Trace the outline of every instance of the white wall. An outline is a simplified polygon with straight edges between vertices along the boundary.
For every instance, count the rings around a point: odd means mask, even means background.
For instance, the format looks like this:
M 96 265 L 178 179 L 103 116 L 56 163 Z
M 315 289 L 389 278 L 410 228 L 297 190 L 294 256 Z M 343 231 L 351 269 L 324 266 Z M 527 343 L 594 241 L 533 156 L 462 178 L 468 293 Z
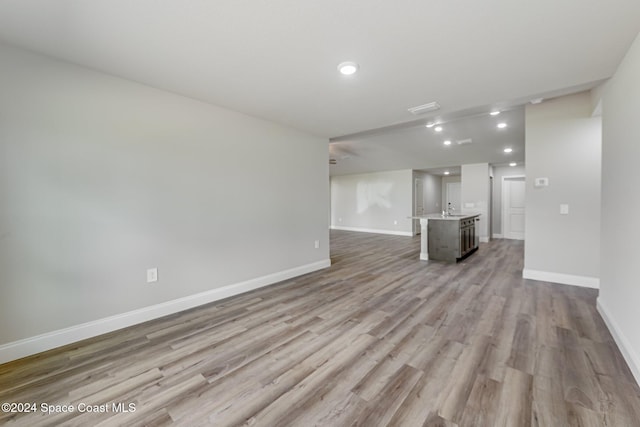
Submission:
M 337 176 L 331 176 L 331 227 L 337 229 L 383 233 L 387 234 L 412 235 L 412 221 L 408 218 L 413 215 L 413 170 L 400 170 L 375 173 Z
M 327 140 L 207 104 L 0 45 L 0 266 L 0 360 L 42 350 L 41 340 L 51 346 L 164 313 L 329 265 Z M 147 285 L 144 272 L 150 267 L 159 267 L 159 282 Z M 71 327 L 75 332 L 55 338 L 33 336 Z M 314 240 L 320 240 L 320 249 L 314 249 Z M 108 326 L 99 322 L 110 317 Z M 119 315 L 136 311 L 132 317 Z
M 527 105 L 525 113 L 526 121 L 525 135 L 526 141 L 526 169 L 525 267 L 523 277 L 584 286 L 597 287 L 599 282 L 600 210 L 601 130 L 601 117 L 591 117 L 591 101 L 589 92 L 549 100 L 537 105 Z M 549 187 L 534 188 L 534 179 L 544 177 L 549 179 Z M 560 204 L 569 204 L 569 215 L 560 215 Z
M 503 236 L 502 225 L 502 178 L 506 176 L 525 176 L 525 167 L 520 165 L 512 167 L 509 166 L 493 167 L 493 179 L 492 184 L 493 188 L 492 195 L 492 232 L 494 237 L 499 237 Z
M 637 164 L 640 156 L 640 37 L 638 36 L 614 76 L 605 86 L 602 108 L 603 121 L 601 237 L 601 283 L 598 305 L 637 380 L 640 384 L 640 277 L 638 267 L 640 228 L 635 225 L 640 207 L 640 193 L 637 188 L 640 181 L 640 169 Z
M 462 213 L 477 213 L 481 214 L 478 230 L 480 241 L 484 242 L 488 242 L 489 238 L 488 234 L 490 217 L 491 218 L 489 201 L 490 197 L 490 171 L 488 163 L 480 163 L 476 164 L 462 165 L 461 172 L 461 185 L 462 205 L 461 209 Z

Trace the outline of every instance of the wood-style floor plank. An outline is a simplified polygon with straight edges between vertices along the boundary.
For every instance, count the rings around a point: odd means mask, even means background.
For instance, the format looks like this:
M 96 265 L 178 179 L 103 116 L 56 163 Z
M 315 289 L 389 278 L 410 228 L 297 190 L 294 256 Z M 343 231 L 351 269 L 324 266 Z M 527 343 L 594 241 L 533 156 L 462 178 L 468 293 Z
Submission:
M 523 242 L 499 239 L 482 245 L 477 253 L 457 264 L 419 261 L 419 238 L 331 231 L 331 268 L 0 366 L 0 402 L 32 402 L 53 404 L 92 405 L 122 403 L 135 405 L 135 412 L 24 414 L 0 412 L 0 424 L 20 426 L 86 425 L 169 426 L 355 426 L 550 426 L 640 426 L 640 390 L 595 307 L 597 290 L 523 280 Z

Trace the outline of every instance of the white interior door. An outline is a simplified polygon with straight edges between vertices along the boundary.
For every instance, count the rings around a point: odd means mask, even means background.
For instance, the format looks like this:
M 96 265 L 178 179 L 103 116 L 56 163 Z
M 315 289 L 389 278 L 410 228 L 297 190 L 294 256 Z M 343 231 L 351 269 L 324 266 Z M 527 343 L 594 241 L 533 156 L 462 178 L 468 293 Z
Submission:
M 414 215 L 418 216 L 424 214 L 424 204 L 423 183 L 421 179 L 415 179 L 414 190 Z M 420 225 L 420 220 L 414 220 L 414 234 L 420 234 L 421 230 Z
M 502 220 L 503 238 L 523 240 L 524 236 L 525 212 L 525 177 L 503 177 L 502 199 L 503 209 Z
M 447 210 L 450 202 L 451 206 L 454 210 L 454 212 L 459 213 L 461 205 L 461 182 L 450 182 L 446 184 L 446 189 L 445 206 L 443 206 L 443 210 Z

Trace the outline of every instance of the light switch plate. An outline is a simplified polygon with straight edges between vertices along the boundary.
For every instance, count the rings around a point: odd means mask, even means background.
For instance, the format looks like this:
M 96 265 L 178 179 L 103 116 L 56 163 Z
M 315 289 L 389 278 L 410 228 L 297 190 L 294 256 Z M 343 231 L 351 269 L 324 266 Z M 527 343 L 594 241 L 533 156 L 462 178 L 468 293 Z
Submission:
M 567 204 L 560 204 L 560 214 L 564 215 L 568 215 L 569 213 L 569 205 Z

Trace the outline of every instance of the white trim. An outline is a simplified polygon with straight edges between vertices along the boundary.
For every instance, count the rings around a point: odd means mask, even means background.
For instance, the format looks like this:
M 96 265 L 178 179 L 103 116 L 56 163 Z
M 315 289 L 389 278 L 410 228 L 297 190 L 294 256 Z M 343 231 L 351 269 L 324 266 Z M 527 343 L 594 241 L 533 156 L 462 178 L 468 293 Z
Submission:
M 332 224 L 331 229 L 337 230 L 348 231 L 363 232 L 381 234 L 392 235 L 413 237 L 414 236 L 413 232 L 409 231 L 398 231 L 392 230 L 374 229 L 355 227 L 333 226 Z
M 600 279 L 596 277 L 579 276 L 560 273 L 541 271 L 528 269 L 524 269 L 522 275 L 523 278 L 528 279 L 576 286 L 599 289 L 600 285 Z
M 640 385 L 640 357 L 634 352 L 632 347 L 628 340 L 622 332 L 618 325 L 603 304 L 600 297 L 597 298 L 597 309 L 609 330 L 629 367 L 637 383 Z
M 162 317 L 215 301 L 263 287 L 298 276 L 329 267 L 331 263 L 330 258 L 242 282 L 214 289 L 120 314 L 77 325 L 32 337 L 0 345 L 0 363 L 4 363 L 41 352 L 144 322 Z
M 489 238 L 486 236 L 481 236 L 480 238 L 479 236 L 479 241 L 482 243 L 489 243 Z
M 492 238 L 497 239 L 502 239 L 503 237 L 503 235 L 502 234 L 498 234 L 494 233 L 492 236 Z

